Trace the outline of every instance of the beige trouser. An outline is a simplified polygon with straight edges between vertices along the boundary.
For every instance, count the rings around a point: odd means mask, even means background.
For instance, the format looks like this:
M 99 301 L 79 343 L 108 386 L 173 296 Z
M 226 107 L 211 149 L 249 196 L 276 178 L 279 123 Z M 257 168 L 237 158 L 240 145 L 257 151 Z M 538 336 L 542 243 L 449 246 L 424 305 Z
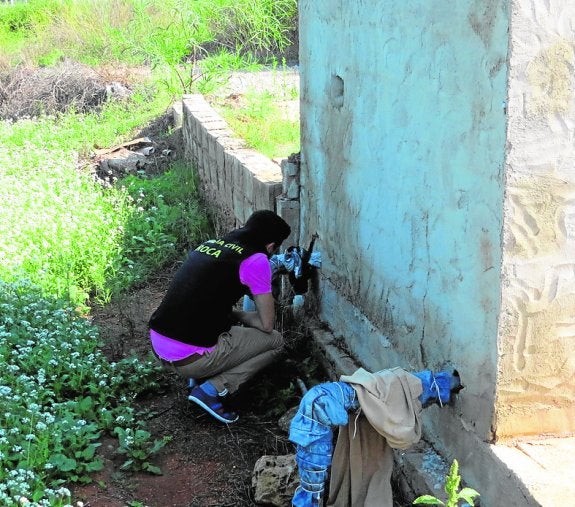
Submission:
M 186 378 L 192 377 L 196 379 L 208 380 L 220 393 L 226 389 L 231 393 L 237 391 L 240 386 L 262 369 L 269 365 L 281 355 L 284 343 L 281 333 L 275 330 L 268 334 L 257 329 L 248 327 L 233 326 L 229 332 L 222 333 L 219 337 L 215 349 L 189 364 L 172 368 L 179 374 Z

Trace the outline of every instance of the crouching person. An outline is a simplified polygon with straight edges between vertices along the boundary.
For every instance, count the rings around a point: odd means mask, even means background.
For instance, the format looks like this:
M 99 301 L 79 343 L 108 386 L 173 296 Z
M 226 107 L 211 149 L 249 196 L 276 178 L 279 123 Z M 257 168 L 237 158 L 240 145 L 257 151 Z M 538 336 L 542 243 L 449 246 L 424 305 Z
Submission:
M 283 348 L 283 336 L 274 330 L 275 310 L 272 292 L 272 273 L 268 259 L 290 234 L 290 226 L 272 211 L 257 211 L 251 215 L 244 226 L 231 232 L 220 239 L 207 241 L 192 251 L 173 279 L 161 303 L 150 318 L 149 324 L 152 349 L 163 365 L 188 380 L 189 394 L 188 398 L 221 422 L 230 423 L 236 422 L 239 416 L 225 408 L 225 396 L 234 392 L 255 374 L 278 358 Z M 233 309 L 236 303 L 246 293 L 255 301 L 255 311 L 246 312 Z

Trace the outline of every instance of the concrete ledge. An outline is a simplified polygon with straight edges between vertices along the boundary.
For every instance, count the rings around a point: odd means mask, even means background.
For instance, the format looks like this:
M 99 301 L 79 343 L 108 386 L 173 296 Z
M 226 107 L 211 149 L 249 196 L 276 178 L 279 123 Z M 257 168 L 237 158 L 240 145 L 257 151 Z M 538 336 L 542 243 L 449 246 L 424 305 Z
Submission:
M 337 381 L 341 375 L 349 375 L 356 371 L 360 366 L 349 354 L 336 345 L 336 340 L 331 332 L 319 327 L 312 327 L 308 326 L 308 329 L 312 335 L 314 341 L 313 344 L 319 360 L 327 371 L 328 375 L 332 381 Z
M 394 451 L 394 478 L 397 483 L 404 498 L 409 501 L 412 501 L 419 496 L 425 494 L 429 494 L 439 498 L 444 498 L 444 479 L 449 472 L 450 464 L 437 453 L 431 446 L 424 442 L 420 442 L 406 451 Z

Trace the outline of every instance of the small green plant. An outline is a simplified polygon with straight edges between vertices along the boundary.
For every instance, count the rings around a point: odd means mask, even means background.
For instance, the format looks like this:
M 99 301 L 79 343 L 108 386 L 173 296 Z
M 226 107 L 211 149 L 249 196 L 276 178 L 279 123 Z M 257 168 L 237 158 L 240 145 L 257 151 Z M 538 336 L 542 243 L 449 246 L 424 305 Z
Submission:
M 140 471 L 144 471 L 158 475 L 162 474 L 161 469 L 151 463 L 150 458 L 164 447 L 171 439 L 168 435 L 159 440 L 151 440 L 151 433 L 143 429 L 139 429 L 116 427 L 115 430 L 119 440 L 118 454 L 127 455 L 127 459 L 120 468 L 123 470 Z
M 457 460 L 454 459 L 445 483 L 445 491 L 447 494 L 447 502 L 445 503 L 432 495 L 424 495 L 420 496 L 413 501 L 413 505 L 444 505 L 447 507 L 456 507 L 459 505 L 459 501 L 462 500 L 473 506 L 475 497 L 480 495 L 478 492 L 471 488 L 466 487 L 460 490 L 459 489 L 461 478 L 459 474 L 459 468 Z
M 178 65 L 192 56 L 203 58 L 214 51 L 223 50 L 233 53 L 251 54 L 263 57 L 285 49 L 297 24 L 297 0 L 193 0 L 103 0 L 95 1 L 61 0 L 35 0 L 10 6 L 0 3 L 0 53 L 17 61 L 25 59 L 34 63 L 53 61 L 55 52 L 78 61 L 92 65 L 119 61 L 132 65 Z
M 130 287 L 145 280 L 149 275 L 166 263 L 174 260 L 179 257 L 193 245 L 204 239 L 208 229 L 208 220 L 199 203 L 196 176 L 184 163 L 176 163 L 167 171 L 158 177 L 130 176 L 119 182 L 118 188 L 127 193 L 131 203 L 130 210 L 123 223 L 123 240 L 112 263 L 110 277 L 106 286 L 111 295 L 118 295 Z

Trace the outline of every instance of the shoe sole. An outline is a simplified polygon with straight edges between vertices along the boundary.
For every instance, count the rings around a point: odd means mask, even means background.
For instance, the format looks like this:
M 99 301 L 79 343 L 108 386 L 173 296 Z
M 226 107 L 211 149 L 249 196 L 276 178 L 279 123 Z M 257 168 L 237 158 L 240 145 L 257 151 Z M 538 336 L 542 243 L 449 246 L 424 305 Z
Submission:
M 218 414 L 202 401 L 192 395 L 188 395 L 188 399 L 198 405 L 215 418 L 221 422 L 228 424 L 230 424 L 235 422 L 239 419 L 238 415 L 234 420 L 224 418 Z

